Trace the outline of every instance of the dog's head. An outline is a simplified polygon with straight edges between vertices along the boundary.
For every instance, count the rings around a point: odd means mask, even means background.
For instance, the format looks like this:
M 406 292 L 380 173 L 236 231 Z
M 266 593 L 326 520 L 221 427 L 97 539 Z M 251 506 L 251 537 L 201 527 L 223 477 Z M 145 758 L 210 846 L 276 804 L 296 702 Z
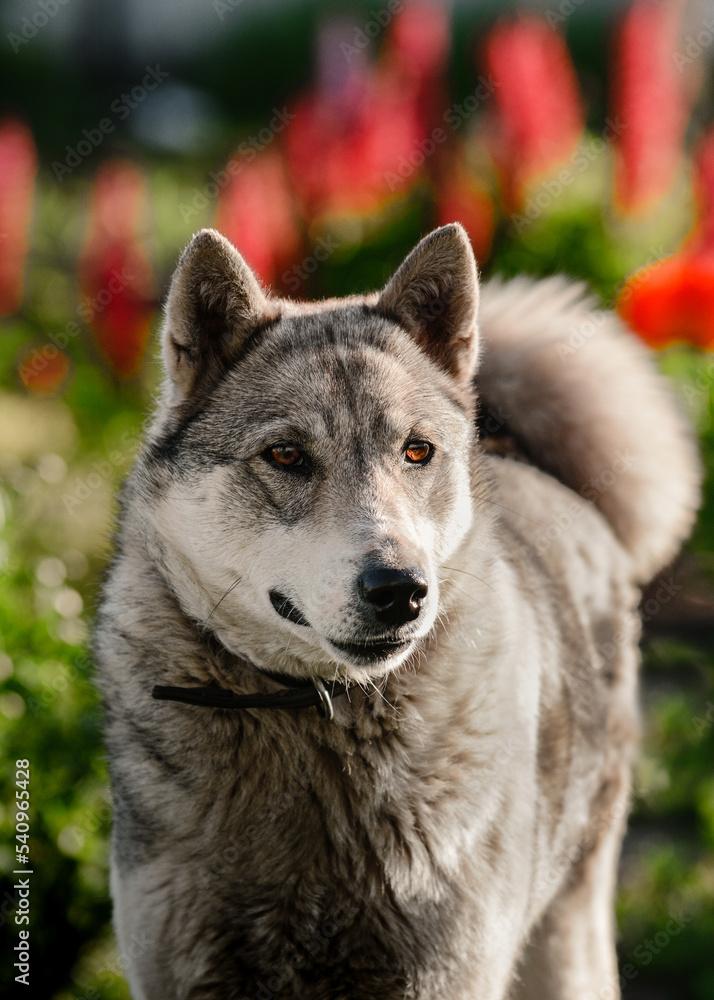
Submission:
M 227 646 L 263 668 L 296 674 L 359 679 L 381 676 L 404 661 L 433 627 L 439 610 L 439 570 L 463 540 L 472 520 L 470 477 L 474 446 L 472 380 L 477 358 L 477 271 L 468 239 L 460 225 L 449 225 L 430 234 L 410 254 L 380 294 L 306 305 L 268 297 L 233 245 L 213 230 L 198 232 L 180 258 L 168 298 L 162 345 L 167 374 L 162 404 L 142 459 L 141 487 L 146 535 L 153 556 L 188 615 L 215 631 Z

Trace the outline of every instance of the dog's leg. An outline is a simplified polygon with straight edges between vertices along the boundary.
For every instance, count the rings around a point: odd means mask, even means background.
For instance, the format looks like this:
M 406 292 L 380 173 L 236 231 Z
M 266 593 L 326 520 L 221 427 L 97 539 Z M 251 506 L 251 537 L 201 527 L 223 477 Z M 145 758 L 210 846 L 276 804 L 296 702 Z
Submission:
M 522 956 L 517 979 L 511 989 L 510 1000 L 616 1000 L 620 997 L 615 946 L 614 901 L 617 866 L 625 819 L 620 818 L 601 834 L 596 844 L 575 866 L 570 881 L 549 906 L 530 938 Z M 624 809 L 617 814 L 624 818 Z
M 168 865 L 163 868 L 160 863 L 152 865 L 143 865 L 121 875 L 116 865 L 112 865 L 111 884 L 114 907 L 114 926 L 119 952 L 119 959 L 133 1000 L 182 1000 L 190 984 L 181 965 L 187 950 L 179 932 L 188 922 L 188 918 L 176 913 L 175 898 L 171 888 L 178 880 Z

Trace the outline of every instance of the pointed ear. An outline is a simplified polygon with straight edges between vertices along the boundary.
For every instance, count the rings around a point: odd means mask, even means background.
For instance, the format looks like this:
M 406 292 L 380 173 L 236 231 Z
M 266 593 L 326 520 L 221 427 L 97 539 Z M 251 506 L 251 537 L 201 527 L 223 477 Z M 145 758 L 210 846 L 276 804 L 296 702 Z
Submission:
M 435 230 L 421 241 L 408 256 L 382 291 L 376 305 L 377 311 L 395 320 L 412 335 L 421 348 L 443 369 L 462 384 L 468 383 L 475 371 L 478 354 L 478 335 L 477 318 L 479 294 L 477 268 L 470 242 L 465 230 L 460 224 L 454 223 Z
M 162 348 L 166 370 L 181 397 L 188 396 L 199 384 L 219 375 L 238 353 L 251 331 L 266 313 L 267 300 L 255 276 L 238 252 L 228 240 L 215 230 L 203 229 L 195 235 L 182 253 L 172 280 L 166 305 Z

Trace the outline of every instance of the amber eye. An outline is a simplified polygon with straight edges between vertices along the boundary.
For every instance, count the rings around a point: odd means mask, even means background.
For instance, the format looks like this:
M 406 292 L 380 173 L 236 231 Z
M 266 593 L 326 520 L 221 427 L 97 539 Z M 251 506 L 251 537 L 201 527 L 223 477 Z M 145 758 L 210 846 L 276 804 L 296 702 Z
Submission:
M 419 464 L 423 464 L 432 456 L 432 447 L 428 442 L 422 441 L 413 441 L 408 444 L 405 451 L 406 458 L 410 463 Z
M 301 465 L 303 461 L 303 453 L 296 445 L 290 444 L 280 444 L 269 449 L 269 455 L 272 460 L 280 465 L 288 467 Z

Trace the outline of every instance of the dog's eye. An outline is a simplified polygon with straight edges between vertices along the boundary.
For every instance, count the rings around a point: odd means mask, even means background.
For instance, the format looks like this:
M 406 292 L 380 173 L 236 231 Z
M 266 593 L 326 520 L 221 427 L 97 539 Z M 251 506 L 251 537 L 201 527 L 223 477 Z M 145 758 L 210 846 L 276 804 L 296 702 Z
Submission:
M 433 448 L 428 442 L 422 441 L 414 441 L 409 442 L 405 450 L 405 456 L 408 462 L 415 464 L 427 464 L 433 453 Z
M 262 453 L 262 457 L 273 467 L 301 473 L 308 474 L 312 471 L 308 456 L 298 445 L 290 442 L 285 442 L 272 445 Z
M 300 448 L 292 444 L 281 444 L 273 446 L 269 450 L 269 455 L 272 460 L 282 466 L 291 467 L 302 465 L 304 461 L 304 456 Z

